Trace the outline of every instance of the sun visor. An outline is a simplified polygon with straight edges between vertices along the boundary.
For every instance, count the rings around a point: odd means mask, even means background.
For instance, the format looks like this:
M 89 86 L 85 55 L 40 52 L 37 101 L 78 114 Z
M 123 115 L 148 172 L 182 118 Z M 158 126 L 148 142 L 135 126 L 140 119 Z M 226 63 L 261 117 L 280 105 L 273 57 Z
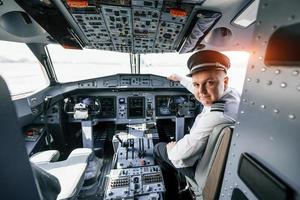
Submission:
M 179 49 L 179 53 L 186 53 L 191 52 L 196 48 L 199 43 L 209 31 L 218 20 L 221 16 L 221 14 L 219 13 L 208 11 L 201 11 L 195 16 L 194 23 L 195 24 L 191 30 L 186 32 L 191 34 L 186 35 L 186 38 L 182 45 L 180 51 Z

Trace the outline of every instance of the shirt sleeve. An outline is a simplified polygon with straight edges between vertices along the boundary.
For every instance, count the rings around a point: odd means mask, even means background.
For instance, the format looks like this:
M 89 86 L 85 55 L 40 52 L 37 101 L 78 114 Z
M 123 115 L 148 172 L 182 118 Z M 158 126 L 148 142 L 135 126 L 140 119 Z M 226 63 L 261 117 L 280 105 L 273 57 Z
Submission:
M 201 153 L 202 152 L 203 152 L 206 146 L 209 135 L 213 130 L 214 127 L 222 123 L 227 123 L 231 122 L 231 120 L 227 118 L 224 117 L 223 112 L 209 112 L 211 113 L 206 113 L 203 117 L 199 118 L 194 124 L 190 132 L 191 133 L 186 135 L 180 140 L 179 140 L 173 148 L 167 152 L 168 154 L 169 159 L 172 161 L 184 160 Z
M 193 94 L 194 94 L 194 88 L 191 78 L 188 78 L 182 77 L 182 80 L 180 82 L 183 86 Z
M 204 148 L 206 144 L 208 137 L 208 136 L 203 137 L 198 139 L 194 138 L 191 134 L 186 134 L 185 137 L 178 141 L 174 147 L 169 151 L 167 152 L 170 160 L 173 161 L 183 160 L 188 158 L 194 155 L 198 152 L 201 153 Z

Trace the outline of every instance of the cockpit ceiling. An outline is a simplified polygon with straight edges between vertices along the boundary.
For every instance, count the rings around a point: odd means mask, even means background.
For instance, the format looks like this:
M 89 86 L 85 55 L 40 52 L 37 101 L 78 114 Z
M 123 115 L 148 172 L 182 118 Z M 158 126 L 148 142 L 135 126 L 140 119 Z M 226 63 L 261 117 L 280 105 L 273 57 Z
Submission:
M 76 34 L 69 22 L 63 26 L 57 24 L 57 20 L 64 21 L 66 20 L 62 9 L 51 3 L 57 1 L 40 1 L 43 6 L 39 6 L 39 13 L 34 10 L 34 4 L 18 0 L 16 1 L 56 40 L 65 47 L 78 48 L 85 48 L 105 50 L 132 53 L 148 53 L 171 52 L 179 51 L 189 33 L 199 18 L 200 6 L 205 0 L 108 0 L 62 0 L 65 9 L 69 12 L 68 14 L 75 23 L 81 34 Z M 45 17 L 50 13 L 46 11 L 51 11 L 51 16 Z M 62 31 L 58 31 L 59 27 Z

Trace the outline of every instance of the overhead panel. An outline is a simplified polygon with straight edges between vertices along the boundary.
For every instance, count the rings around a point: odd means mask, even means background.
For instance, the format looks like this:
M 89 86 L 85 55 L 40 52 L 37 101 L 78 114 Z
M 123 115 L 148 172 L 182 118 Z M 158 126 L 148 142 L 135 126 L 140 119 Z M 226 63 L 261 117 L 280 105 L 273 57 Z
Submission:
M 89 12 L 85 12 L 85 14 L 82 14 L 82 10 L 75 10 L 73 11 L 73 15 L 75 18 L 75 20 L 78 24 L 90 43 L 92 49 L 93 48 L 107 50 L 114 50 L 114 48 L 110 38 L 109 32 L 108 32 L 102 15 L 100 12 L 100 10 L 95 7 L 92 7 Z
M 132 53 L 152 53 L 157 33 L 157 29 L 158 27 L 161 14 L 161 9 L 163 5 L 163 0 L 154 1 L 144 0 L 133 0 L 132 3 L 133 26 L 134 32 L 134 52 Z
M 160 11 L 155 9 L 149 8 L 139 7 L 135 6 L 134 8 L 133 6 L 133 25 L 134 35 L 134 52 L 147 53 L 151 53 L 154 45 L 158 25 L 160 16 Z
M 132 21 L 131 8 L 127 7 L 102 5 L 101 8 L 107 27 L 107 28 L 110 33 L 112 41 L 114 45 L 116 51 L 125 52 L 131 52 L 132 42 Z
M 188 4 L 182 4 L 181 3 L 180 8 L 177 3 L 173 2 L 166 2 L 165 1 L 163 9 L 162 7 L 162 12 L 159 29 L 154 48 L 154 52 L 172 52 L 178 47 L 175 44 L 181 34 L 183 30 L 184 26 L 192 12 L 193 6 L 194 5 Z M 182 11 L 186 14 L 176 16 L 171 14 L 172 10 L 178 11 Z
M 125 1 L 117 0 L 110 1 L 104 0 L 88 0 L 86 4 L 78 6 L 70 3 L 70 0 L 65 0 L 65 5 L 88 41 L 88 44 L 85 44 L 85 48 L 97 49 L 133 53 L 147 53 L 170 52 L 175 52 L 184 34 L 183 31 L 186 31 L 185 26 L 189 24 L 193 17 L 196 5 L 200 5 L 202 1 L 181 2 L 168 0 L 129 0 Z
M 97 5 L 101 5 L 99 4 L 106 5 L 122 6 L 128 6 L 129 8 L 131 4 L 131 0 L 89 0 L 92 1 L 96 2 Z
M 194 7 L 194 4 L 183 4 L 185 3 L 179 4 L 174 2 L 166 1 L 164 2 L 164 6 L 162 9 L 162 20 L 164 21 L 168 21 L 176 23 L 180 23 L 182 24 L 186 23 Z M 180 15 L 179 11 L 184 12 L 186 13 L 184 15 L 183 13 Z M 173 12 L 173 16 L 172 14 Z
M 182 29 L 183 25 L 182 24 L 178 24 L 171 22 L 161 21 L 159 27 L 158 33 L 155 44 L 154 51 L 155 52 L 161 52 L 159 51 L 168 52 L 172 52 L 173 50 L 173 46 L 174 42 L 178 37 L 179 34 Z
M 160 10 L 162 8 L 163 4 L 163 0 L 132 0 L 132 5 L 135 6 L 146 7 L 154 9 L 158 9 Z

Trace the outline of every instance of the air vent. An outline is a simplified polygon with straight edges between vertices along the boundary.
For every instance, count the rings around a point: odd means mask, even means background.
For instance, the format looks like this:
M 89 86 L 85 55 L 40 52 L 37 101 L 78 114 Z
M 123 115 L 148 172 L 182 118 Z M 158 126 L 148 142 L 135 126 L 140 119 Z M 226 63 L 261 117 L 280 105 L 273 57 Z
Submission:
M 105 87 L 117 87 L 118 85 L 118 81 L 116 80 L 105 80 L 103 84 L 104 84 Z
M 78 83 L 78 87 L 81 88 L 97 88 L 97 85 L 96 81 L 93 81 L 89 82 L 82 82 Z

